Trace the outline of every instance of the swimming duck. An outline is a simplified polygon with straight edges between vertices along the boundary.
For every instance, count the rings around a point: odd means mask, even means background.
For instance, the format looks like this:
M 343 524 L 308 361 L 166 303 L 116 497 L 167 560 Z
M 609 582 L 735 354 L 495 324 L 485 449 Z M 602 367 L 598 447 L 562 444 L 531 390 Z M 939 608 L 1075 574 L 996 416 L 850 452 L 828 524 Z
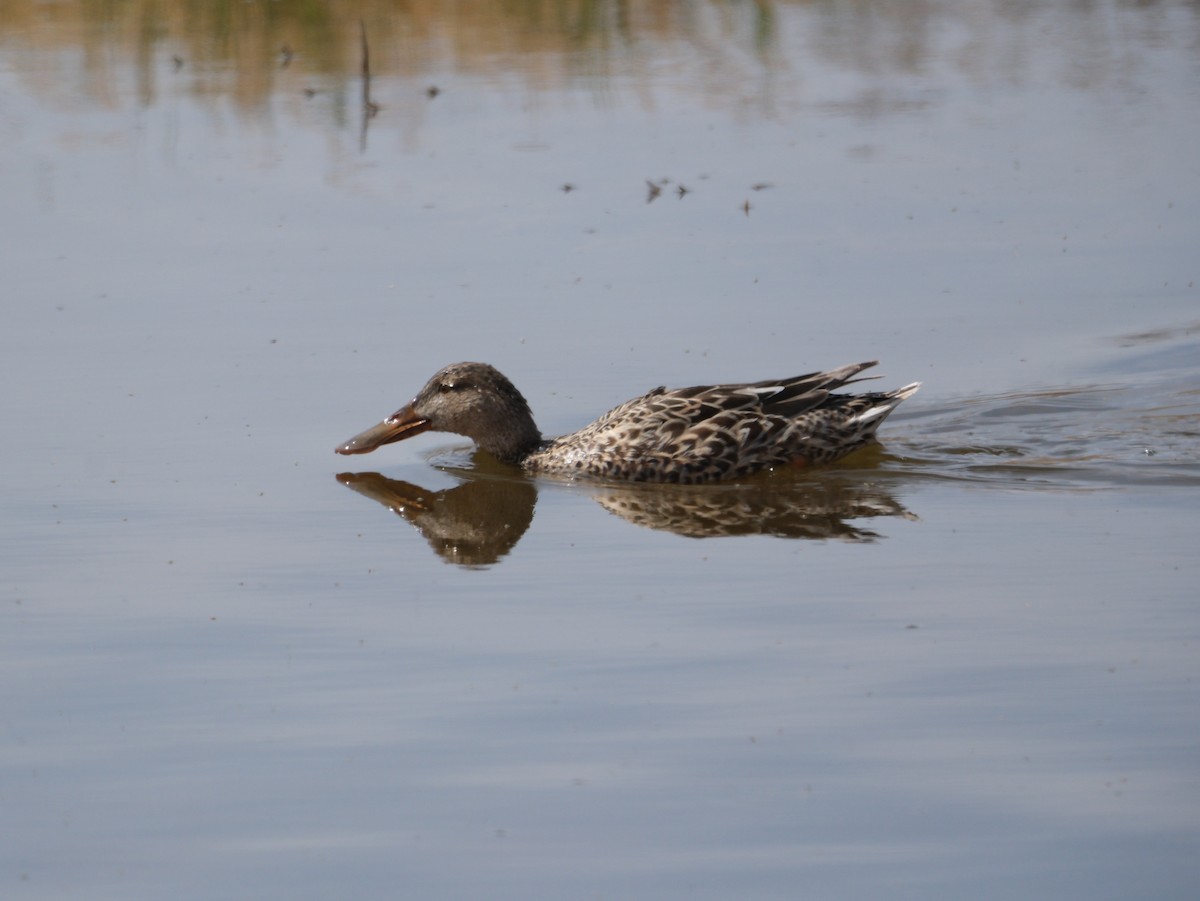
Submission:
M 702 483 L 735 478 L 783 465 L 830 463 L 874 441 L 878 425 L 905 399 L 917 392 L 920 382 L 884 393 L 833 394 L 877 362 L 871 361 L 779 380 L 670 389 L 660 387 L 622 404 L 578 431 L 555 439 L 543 439 L 525 399 L 509 379 L 487 363 L 455 363 L 437 372 L 408 405 L 335 449 L 340 454 L 360 454 L 429 430 L 462 434 L 498 460 L 533 473 L 650 482 Z

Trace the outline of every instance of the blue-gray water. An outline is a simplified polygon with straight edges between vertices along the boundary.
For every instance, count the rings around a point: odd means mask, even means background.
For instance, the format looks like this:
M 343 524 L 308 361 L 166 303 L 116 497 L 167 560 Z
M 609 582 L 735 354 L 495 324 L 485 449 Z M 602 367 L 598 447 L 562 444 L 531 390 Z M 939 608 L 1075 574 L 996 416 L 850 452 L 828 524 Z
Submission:
M 216 22 L 187 10 L 136 3 L 97 19 L 14 2 L 0 20 L 0 233 L 4 449 L 0 605 L 0 895 L 27 899 L 288 898 L 1191 898 L 1200 879 L 1200 720 L 1196 537 L 1200 519 L 1200 55 L 1200 21 L 1191 3 L 1042 5 L 654 4 L 623 18 L 618 5 L 567 4 L 560 20 L 517 7 L 481 12 L 364 3 L 316 25 L 293 10 Z M 456 436 L 425 435 L 365 457 L 336 458 L 334 445 L 399 407 L 445 362 L 489 360 L 518 383 L 548 434 L 570 430 L 647 387 L 775 377 L 877 357 L 883 385 L 925 384 L 883 427 L 884 448 L 831 468 L 696 491 L 528 481 L 475 456 Z M 373 117 L 363 118 L 358 14 L 371 40 Z

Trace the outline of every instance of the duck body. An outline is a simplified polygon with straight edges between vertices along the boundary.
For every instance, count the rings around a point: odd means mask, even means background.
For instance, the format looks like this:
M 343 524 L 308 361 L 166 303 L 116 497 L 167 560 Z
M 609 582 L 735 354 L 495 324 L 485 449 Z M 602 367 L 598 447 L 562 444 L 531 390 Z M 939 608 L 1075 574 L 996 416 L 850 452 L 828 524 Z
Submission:
M 533 473 L 567 477 L 582 476 L 614 480 L 695 484 L 737 478 L 779 466 L 831 463 L 874 441 L 877 427 L 900 403 L 919 389 L 919 382 L 888 392 L 836 394 L 835 390 L 856 380 L 858 374 L 876 364 L 872 361 L 780 380 L 669 389 L 660 387 L 623 403 L 576 432 L 555 439 L 543 439 L 525 399 L 506 377 L 486 363 L 457 363 L 440 370 L 406 407 L 337 448 L 339 454 L 363 453 L 427 430 L 454 432 L 472 438 L 480 448 L 500 460 Z

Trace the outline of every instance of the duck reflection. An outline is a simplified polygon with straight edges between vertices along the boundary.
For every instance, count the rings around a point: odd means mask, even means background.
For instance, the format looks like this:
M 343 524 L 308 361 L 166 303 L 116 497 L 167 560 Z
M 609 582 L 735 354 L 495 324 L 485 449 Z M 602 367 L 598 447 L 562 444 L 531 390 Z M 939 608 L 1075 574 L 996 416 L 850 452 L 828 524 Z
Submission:
M 593 499 L 606 510 L 634 524 L 697 539 L 741 535 L 766 535 L 795 539 L 836 539 L 861 542 L 879 539 L 882 535 L 858 524 L 863 520 L 885 517 L 917 519 L 880 485 L 827 472 L 819 479 L 767 478 L 746 483 L 714 486 L 646 485 L 586 485 Z M 536 481 L 521 477 L 482 475 L 471 469 L 446 470 L 463 481 L 448 489 L 432 490 L 374 472 L 338 474 L 337 481 L 374 500 L 406 519 L 445 561 L 466 566 L 493 565 L 513 549 L 532 522 L 538 491 Z
M 493 564 L 512 550 L 532 521 L 537 492 L 532 481 L 520 479 L 497 480 L 489 479 L 470 480 L 448 489 L 429 490 L 405 481 L 392 479 L 375 472 L 338 474 L 338 481 L 361 494 L 382 504 L 408 521 L 427 541 L 433 550 L 446 561 L 466 566 L 484 566 Z
M 783 486 L 773 483 L 708 487 L 669 486 L 649 485 L 607 490 L 593 497 L 605 509 L 636 525 L 667 531 L 687 537 L 704 538 L 744 535 L 766 535 L 795 539 L 836 539 L 867 542 L 883 536 L 850 521 L 891 515 L 913 520 L 917 518 L 878 486 L 847 480 L 832 479 L 805 483 L 793 482 Z

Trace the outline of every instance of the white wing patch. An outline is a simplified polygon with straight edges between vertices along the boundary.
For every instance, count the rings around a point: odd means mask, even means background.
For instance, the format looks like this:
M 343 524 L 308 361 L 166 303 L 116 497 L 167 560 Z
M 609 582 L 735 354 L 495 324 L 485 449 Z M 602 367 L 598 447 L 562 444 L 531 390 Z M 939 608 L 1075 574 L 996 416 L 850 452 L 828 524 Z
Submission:
M 864 425 L 891 412 L 898 405 L 899 401 L 882 405 L 871 408 L 856 416 L 849 420 L 849 423 Z
M 747 387 L 741 390 L 753 396 L 757 397 L 761 401 L 765 401 L 778 394 L 783 390 L 784 386 L 780 385 L 771 385 L 773 386 Z

